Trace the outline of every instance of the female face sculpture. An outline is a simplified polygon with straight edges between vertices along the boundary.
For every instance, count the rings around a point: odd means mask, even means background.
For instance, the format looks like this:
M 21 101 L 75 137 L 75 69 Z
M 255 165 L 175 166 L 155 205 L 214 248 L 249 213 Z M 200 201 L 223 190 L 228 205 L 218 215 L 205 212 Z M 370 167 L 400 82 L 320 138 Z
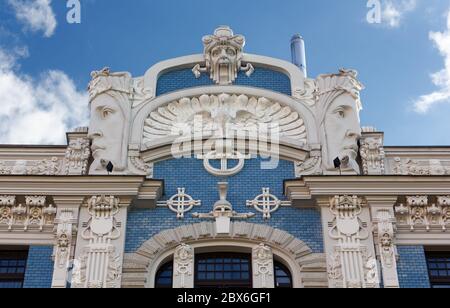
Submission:
M 360 119 L 359 118 L 360 105 L 359 100 L 354 98 L 350 93 L 345 93 L 336 98 L 329 106 L 326 112 L 324 122 L 324 134 L 325 132 L 328 169 L 334 169 L 333 160 L 337 158 L 345 162 L 348 158 L 348 162 L 346 166 L 342 166 L 343 169 L 352 169 L 358 171 L 356 160 L 358 153 L 358 141 L 361 137 Z
M 89 129 L 89 137 L 92 141 L 91 149 L 94 160 L 91 166 L 91 172 L 93 173 L 101 171 L 105 172 L 105 163 L 111 162 L 114 166 L 114 170 L 120 170 L 124 168 L 124 155 L 123 142 L 125 137 L 126 117 L 123 110 L 120 105 L 119 101 L 109 94 L 104 93 L 96 97 L 91 103 L 91 117 Z

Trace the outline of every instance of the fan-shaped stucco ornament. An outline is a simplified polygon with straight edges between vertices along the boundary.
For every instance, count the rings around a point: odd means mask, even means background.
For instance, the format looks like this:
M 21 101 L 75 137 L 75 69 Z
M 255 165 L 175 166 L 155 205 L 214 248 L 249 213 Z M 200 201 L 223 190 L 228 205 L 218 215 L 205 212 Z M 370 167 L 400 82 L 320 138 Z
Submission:
M 203 137 L 225 137 L 227 133 L 249 131 L 257 129 L 266 124 L 267 134 L 279 132 L 279 137 L 292 139 L 297 143 L 307 143 L 307 135 L 305 123 L 299 114 L 288 107 L 263 97 L 250 97 L 246 95 L 236 95 L 222 94 L 220 95 L 203 95 L 191 98 L 182 98 L 156 110 L 149 115 L 145 122 L 143 137 L 144 144 L 152 143 L 156 140 L 171 136 L 175 137 L 188 134 L 201 133 Z

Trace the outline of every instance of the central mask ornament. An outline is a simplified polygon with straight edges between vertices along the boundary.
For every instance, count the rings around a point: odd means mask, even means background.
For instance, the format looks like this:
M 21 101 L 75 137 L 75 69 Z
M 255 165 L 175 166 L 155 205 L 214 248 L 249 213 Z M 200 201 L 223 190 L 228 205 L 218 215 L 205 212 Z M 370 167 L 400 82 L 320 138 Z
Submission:
M 222 26 L 215 30 L 215 34 L 203 37 L 205 65 L 197 64 L 192 70 L 197 79 L 202 75 L 200 74 L 210 72 L 210 77 L 216 84 L 223 85 L 231 85 L 237 77 L 240 71 L 246 72 L 246 74 L 249 78 L 253 73 L 255 68 L 250 63 L 244 64 L 242 63 L 243 53 L 243 49 L 245 45 L 245 38 L 241 35 L 234 35 L 233 31 L 228 26 Z

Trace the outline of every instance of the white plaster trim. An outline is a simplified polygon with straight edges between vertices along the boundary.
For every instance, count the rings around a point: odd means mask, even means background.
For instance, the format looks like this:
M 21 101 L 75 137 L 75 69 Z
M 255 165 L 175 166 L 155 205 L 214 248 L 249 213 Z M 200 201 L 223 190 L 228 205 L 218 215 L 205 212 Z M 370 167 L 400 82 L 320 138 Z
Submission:
M 298 67 L 291 63 L 286 61 L 274 58 L 263 56 L 248 54 L 244 54 L 242 62 L 246 63 L 250 63 L 256 67 L 256 70 L 259 67 L 270 69 L 286 74 L 291 79 L 291 89 L 292 93 L 304 89 L 304 76 L 302 72 Z M 172 59 L 160 62 L 151 67 L 144 75 L 144 88 L 151 89 L 154 96 L 156 95 L 157 82 L 160 76 L 165 73 L 179 69 L 188 68 L 194 68 L 195 65 L 205 61 L 203 54 L 196 54 Z M 195 78 L 193 73 L 193 78 Z
M 246 252 L 251 253 L 251 249 L 263 242 L 272 248 L 275 258 L 280 260 L 289 267 L 293 276 L 294 287 L 324 287 L 328 286 L 326 274 L 326 260 L 324 254 L 314 254 L 305 243 L 284 231 L 264 225 L 252 224 L 244 222 L 232 222 L 230 234 L 215 234 L 214 223 L 204 222 L 198 224 L 184 225 L 175 229 L 162 231 L 143 244 L 135 253 L 125 255 L 124 261 L 122 287 L 154 287 L 154 280 L 156 273 L 162 262 L 167 261 L 177 246 L 183 243 L 190 245 L 198 252 L 215 251 L 232 247 L 233 251 L 237 249 L 246 249 Z
M 319 129 L 316 127 L 316 123 L 314 115 L 310 107 L 286 95 L 267 90 L 249 87 L 237 86 L 209 86 L 205 87 L 192 88 L 171 93 L 166 94 L 148 102 L 133 110 L 133 122 L 130 140 L 130 144 L 142 144 L 143 138 L 143 133 L 145 121 L 151 112 L 173 101 L 186 97 L 192 97 L 199 96 L 204 94 L 215 95 L 226 93 L 227 94 L 241 94 L 258 97 L 264 97 L 281 105 L 290 107 L 292 110 L 298 112 L 304 121 L 306 128 L 308 144 L 320 144 L 318 133 Z M 147 148 L 145 146 L 143 150 Z

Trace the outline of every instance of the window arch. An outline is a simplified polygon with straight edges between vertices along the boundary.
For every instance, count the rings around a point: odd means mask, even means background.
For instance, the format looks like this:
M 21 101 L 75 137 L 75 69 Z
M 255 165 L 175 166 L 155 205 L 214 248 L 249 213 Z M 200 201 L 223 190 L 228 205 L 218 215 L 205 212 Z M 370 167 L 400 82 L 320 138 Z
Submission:
M 158 271 L 155 277 L 155 288 L 172 288 L 173 284 L 173 260 L 170 261 L 162 265 Z
M 280 262 L 275 260 L 274 263 L 274 269 L 275 273 L 274 277 L 275 281 L 275 288 L 293 288 L 293 282 L 291 273 L 287 267 L 283 264 Z

